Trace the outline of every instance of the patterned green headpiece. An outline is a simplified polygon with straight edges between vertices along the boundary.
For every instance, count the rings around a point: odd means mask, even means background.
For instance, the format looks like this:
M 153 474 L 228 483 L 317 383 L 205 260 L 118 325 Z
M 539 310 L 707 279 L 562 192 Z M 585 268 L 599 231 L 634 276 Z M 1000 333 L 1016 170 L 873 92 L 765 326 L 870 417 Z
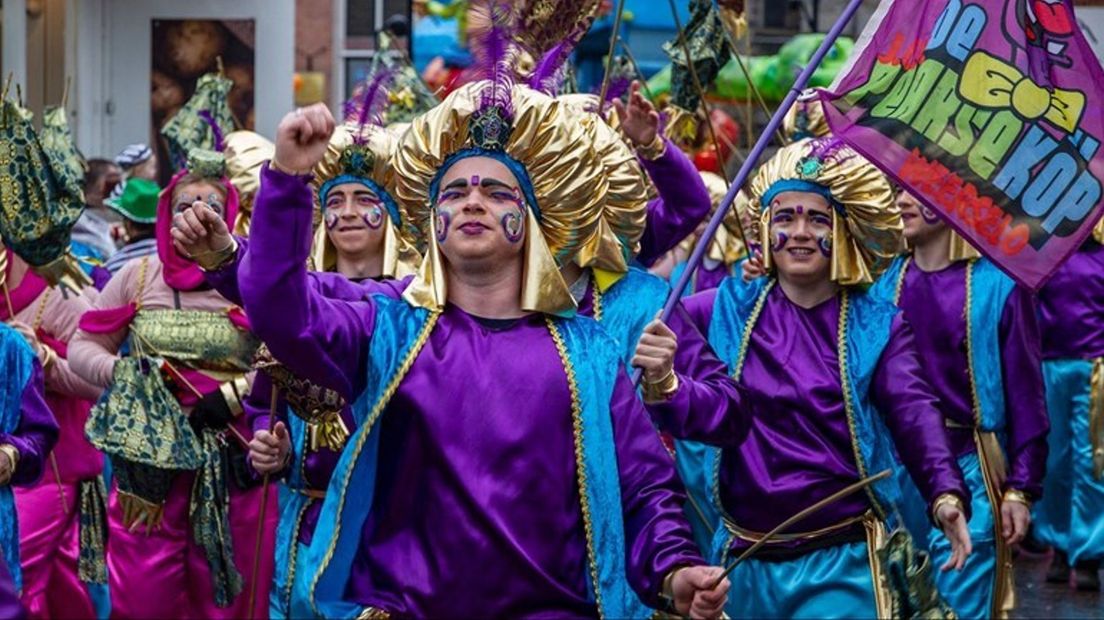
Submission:
M 233 129 L 234 123 L 228 100 L 228 95 L 233 85 L 230 80 L 217 73 L 209 73 L 198 79 L 195 92 L 185 105 L 161 128 L 161 135 L 166 139 L 174 168 L 179 169 L 186 165 L 189 153 L 194 149 L 205 149 L 211 151 L 221 151 L 223 147 L 223 131 Z
M 44 115 L 41 136 L 34 131 L 31 113 L 16 103 L 5 99 L 0 110 L 0 201 L 3 215 L 0 219 L 0 234 L 5 244 L 52 284 L 75 289 L 91 283 L 69 252 L 71 231 L 85 207 L 82 186 L 84 163 L 73 142 L 64 109 L 49 107 Z
M 226 158 L 222 153 L 201 148 L 193 148 L 188 154 L 186 165 L 188 172 L 195 176 L 206 179 L 222 179 L 226 173 Z

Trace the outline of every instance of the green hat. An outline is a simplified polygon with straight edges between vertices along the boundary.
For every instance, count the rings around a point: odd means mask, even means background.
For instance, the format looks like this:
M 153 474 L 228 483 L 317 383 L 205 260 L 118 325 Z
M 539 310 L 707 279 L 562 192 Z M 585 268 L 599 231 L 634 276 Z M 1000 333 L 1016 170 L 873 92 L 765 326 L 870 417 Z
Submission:
M 125 218 L 133 222 L 144 224 L 152 224 L 156 222 L 158 200 L 161 190 L 155 182 L 141 178 L 131 178 L 126 181 L 121 195 L 116 199 L 105 200 L 105 204 L 119 213 Z

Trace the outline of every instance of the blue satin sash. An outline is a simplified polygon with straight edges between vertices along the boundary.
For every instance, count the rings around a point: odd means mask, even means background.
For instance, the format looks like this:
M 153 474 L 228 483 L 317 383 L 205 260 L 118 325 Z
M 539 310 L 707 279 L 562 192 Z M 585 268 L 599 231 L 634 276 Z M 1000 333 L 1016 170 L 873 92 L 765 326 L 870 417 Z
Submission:
M 21 334 L 6 325 L 0 324 L 0 377 L 5 378 L 0 383 L 0 432 L 12 434 L 18 427 L 21 419 L 22 399 L 23 392 L 32 375 L 34 355 Z M 10 485 L 0 486 L 0 550 L 3 554 L 18 593 L 22 587 L 22 577 L 19 550 L 19 532 L 13 492 Z

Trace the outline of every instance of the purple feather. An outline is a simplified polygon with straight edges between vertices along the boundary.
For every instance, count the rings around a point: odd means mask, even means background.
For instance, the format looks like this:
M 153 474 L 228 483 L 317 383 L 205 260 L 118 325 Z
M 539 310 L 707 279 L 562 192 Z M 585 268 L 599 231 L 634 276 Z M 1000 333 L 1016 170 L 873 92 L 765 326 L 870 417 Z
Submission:
M 514 13 L 509 3 L 501 0 L 473 0 L 470 9 L 469 23 L 477 26 L 470 34 L 469 43 L 474 59 L 475 79 L 490 81 L 481 94 L 480 108 L 485 109 L 494 106 L 500 107 L 508 119 L 513 117 L 512 92 L 515 77 L 514 70 L 515 50 L 513 42 Z
M 215 150 L 222 153 L 224 149 L 223 136 L 222 130 L 210 110 L 206 109 L 198 111 L 198 116 L 209 125 L 213 133 Z
M 345 122 L 354 122 L 357 130 L 354 134 L 354 141 L 360 143 L 363 139 L 363 128 L 368 124 L 377 125 L 382 124 L 382 114 L 388 103 L 388 90 L 395 75 L 394 71 L 382 65 L 372 74 L 370 81 L 355 96 L 344 104 Z
M 545 53 L 537 65 L 528 83 L 531 88 L 553 96 L 557 95 L 562 86 L 569 64 L 570 57 L 581 39 L 588 31 L 592 20 L 587 20 L 573 31 L 563 40 Z

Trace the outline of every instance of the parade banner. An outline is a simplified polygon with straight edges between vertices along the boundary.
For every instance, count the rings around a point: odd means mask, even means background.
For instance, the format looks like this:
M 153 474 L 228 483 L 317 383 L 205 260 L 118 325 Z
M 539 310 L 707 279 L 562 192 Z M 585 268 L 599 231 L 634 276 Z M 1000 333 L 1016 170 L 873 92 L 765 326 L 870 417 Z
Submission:
M 1019 282 L 1035 291 L 1084 240 L 1101 214 L 1104 158 L 1099 145 L 1104 136 L 1104 71 L 1079 29 L 1069 0 L 884 0 L 860 38 L 850 64 L 822 96 L 831 130 L 934 210 Z

